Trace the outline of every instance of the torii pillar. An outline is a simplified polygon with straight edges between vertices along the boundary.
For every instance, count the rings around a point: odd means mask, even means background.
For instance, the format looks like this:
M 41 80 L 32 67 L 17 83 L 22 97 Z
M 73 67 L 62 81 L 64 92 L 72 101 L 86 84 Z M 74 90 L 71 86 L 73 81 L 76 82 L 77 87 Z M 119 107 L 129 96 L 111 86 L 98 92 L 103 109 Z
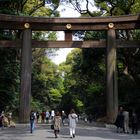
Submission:
M 107 32 L 107 48 L 106 53 L 107 51 L 106 58 L 106 70 L 107 74 L 106 72 L 107 77 L 106 75 L 107 80 L 106 91 L 106 108 L 107 118 L 107 122 L 112 123 L 115 121 L 118 110 L 118 96 L 117 79 L 117 75 L 116 71 L 117 73 L 116 66 L 116 36 L 115 32 L 114 25 L 115 24 L 111 23 L 107 26 L 109 26 L 109 28 Z
M 21 90 L 20 99 L 19 122 L 21 123 L 25 123 L 29 122 L 30 105 L 31 95 L 31 75 L 32 59 L 32 45 L 31 47 L 32 41 L 32 32 L 30 28 L 29 29 L 29 24 L 27 23 L 25 23 L 25 29 L 23 30 L 22 45 L 22 55 L 21 60 L 22 58 L 21 67 Z

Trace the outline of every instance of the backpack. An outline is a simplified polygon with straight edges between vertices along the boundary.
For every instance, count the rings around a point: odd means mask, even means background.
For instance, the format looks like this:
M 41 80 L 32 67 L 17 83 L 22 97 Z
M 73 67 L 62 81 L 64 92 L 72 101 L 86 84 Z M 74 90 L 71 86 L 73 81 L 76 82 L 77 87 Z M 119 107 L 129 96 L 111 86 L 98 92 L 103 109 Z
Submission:
M 72 116 L 71 114 L 71 118 L 75 120 L 76 124 L 78 121 L 78 117 L 76 116 Z

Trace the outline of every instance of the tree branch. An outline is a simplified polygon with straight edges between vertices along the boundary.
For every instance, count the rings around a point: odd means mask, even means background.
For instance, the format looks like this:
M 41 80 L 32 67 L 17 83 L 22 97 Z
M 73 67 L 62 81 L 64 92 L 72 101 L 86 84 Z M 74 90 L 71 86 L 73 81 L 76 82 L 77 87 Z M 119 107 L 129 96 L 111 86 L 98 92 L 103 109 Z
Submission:
M 41 3 L 32 9 L 29 13 L 29 15 L 31 15 L 37 10 L 43 6 L 44 6 L 44 2 L 41 2 Z

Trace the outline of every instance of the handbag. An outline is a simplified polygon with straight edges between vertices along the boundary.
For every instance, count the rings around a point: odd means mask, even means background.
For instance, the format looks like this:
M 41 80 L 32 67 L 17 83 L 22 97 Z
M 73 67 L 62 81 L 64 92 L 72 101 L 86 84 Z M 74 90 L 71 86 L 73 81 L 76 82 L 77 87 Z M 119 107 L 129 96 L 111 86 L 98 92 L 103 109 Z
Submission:
M 54 125 L 52 123 L 51 127 L 52 131 L 54 129 Z

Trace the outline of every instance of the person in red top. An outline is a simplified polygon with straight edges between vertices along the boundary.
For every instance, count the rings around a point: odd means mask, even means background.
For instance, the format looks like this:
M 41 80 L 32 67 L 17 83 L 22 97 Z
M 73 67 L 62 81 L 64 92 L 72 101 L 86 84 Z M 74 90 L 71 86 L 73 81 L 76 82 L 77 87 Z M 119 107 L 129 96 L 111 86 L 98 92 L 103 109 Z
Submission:
M 46 114 L 44 111 L 42 111 L 41 116 L 41 122 L 44 123 L 45 122 L 45 118 Z

